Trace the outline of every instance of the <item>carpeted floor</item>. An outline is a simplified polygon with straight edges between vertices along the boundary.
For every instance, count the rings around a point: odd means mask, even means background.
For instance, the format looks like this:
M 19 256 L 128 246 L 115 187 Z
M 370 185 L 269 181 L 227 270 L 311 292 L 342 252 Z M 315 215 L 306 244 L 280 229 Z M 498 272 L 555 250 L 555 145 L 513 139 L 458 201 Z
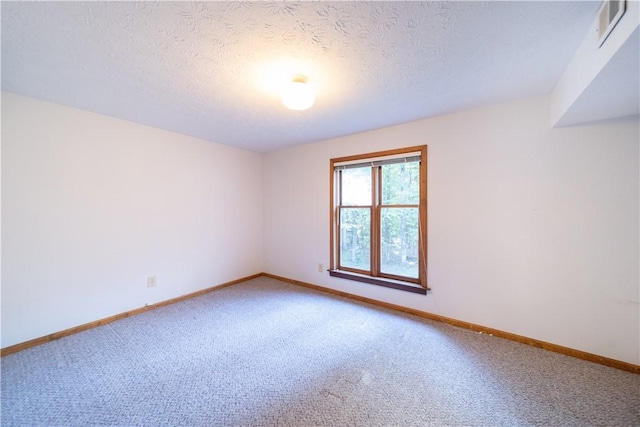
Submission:
M 271 279 L 259 278 L 11 355 L 1 359 L 1 426 L 444 426 L 640 426 L 640 376 L 482 334 L 478 334 L 423 319 L 305 289 Z

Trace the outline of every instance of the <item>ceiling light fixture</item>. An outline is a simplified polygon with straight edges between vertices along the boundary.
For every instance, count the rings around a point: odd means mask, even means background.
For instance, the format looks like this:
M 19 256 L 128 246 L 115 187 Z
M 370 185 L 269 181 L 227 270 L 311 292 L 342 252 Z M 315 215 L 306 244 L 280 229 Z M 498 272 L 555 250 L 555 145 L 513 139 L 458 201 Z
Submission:
M 290 83 L 288 83 L 281 95 L 283 105 L 288 108 L 294 110 L 305 110 L 313 106 L 315 99 L 315 92 L 312 86 L 309 85 L 305 76 L 300 75 L 296 75 Z

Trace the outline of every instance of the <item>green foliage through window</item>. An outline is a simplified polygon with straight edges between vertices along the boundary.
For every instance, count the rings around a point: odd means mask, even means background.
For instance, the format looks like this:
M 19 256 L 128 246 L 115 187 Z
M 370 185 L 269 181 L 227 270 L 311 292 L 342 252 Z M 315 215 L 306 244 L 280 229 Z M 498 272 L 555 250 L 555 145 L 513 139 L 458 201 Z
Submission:
M 332 238 L 337 244 L 333 248 L 332 268 L 367 275 L 417 283 L 426 288 L 426 241 L 423 231 L 426 227 L 426 165 L 421 162 L 426 159 L 426 146 L 392 150 L 392 157 L 383 152 L 349 158 L 343 164 L 333 165 L 337 159 L 332 160 L 333 172 L 334 203 L 332 207 Z

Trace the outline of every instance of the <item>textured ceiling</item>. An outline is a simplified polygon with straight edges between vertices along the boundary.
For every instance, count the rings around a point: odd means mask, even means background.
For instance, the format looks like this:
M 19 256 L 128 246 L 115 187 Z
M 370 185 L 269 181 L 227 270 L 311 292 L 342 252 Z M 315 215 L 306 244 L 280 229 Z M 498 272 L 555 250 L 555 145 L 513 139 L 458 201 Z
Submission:
M 594 20 L 600 2 L 485 2 L 349 2 L 2 2 L 2 90 L 112 116 L 217 142 L 263 152 L 507 100 L 550 92 Z M 303 112 L 288 111 L 280 103 L 278 90 L 293 74 L 304 73 L 317 92 L 316 106 Z

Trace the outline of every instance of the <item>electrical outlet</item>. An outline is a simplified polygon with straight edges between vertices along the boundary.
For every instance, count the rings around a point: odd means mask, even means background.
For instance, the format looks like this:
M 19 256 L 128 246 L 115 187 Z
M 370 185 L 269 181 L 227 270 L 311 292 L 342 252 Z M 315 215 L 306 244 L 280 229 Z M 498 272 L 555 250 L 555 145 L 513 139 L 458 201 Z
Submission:
M 322 263 L 318 263 L 318 272 L 322 273 L 324 270 L 323 264 Z
M 147 287 L 155 287 L 156 285 L 156 276 L 149 276 L 147 279 Z

